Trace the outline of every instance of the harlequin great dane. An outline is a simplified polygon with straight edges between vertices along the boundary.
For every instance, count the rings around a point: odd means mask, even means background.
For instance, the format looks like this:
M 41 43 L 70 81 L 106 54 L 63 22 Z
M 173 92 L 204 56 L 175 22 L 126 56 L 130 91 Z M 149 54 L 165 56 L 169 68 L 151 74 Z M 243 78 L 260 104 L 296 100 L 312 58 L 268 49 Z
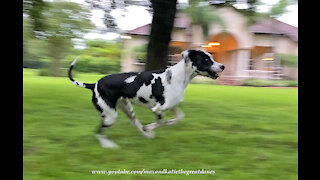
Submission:
M 164 125 L 171 125 L 176 123 L 184 117 L 184 114 L 178 106 L 184 99 L 185 90 L 188 84 L 195 76 L 200 75 L 209 77 L 213 79 L 218 79 L 218 73 L 223 71 L 225 66 L 220 63 L 215 62 L 210 54 L 202 50 L 187 50 L 182 52 L 182 60 L 175 65 L 166 69 L 160 70 L 141 72 L 132 72 L 108 75 L 100 79 L 95 84 L 91 84 L 75 81 L 72 77 L 71 73 L 73 68 L 79 57 L 74 60 L 71 65 L 68 72 L 69 78 L 75 85 L 92 90 L 92 102 L 102 117 L 102 122 L 98 129 L 96 137 L 99 141 L 102 147 L 117 147 L 117 145 L 107 138 L 103 133 L 108 128 L 116 121 L 117 115 L 117 107 L 121 109 L 128 116 L 132 123 L 142 134 L 148 138 L 154 138 L 155 134 L 152 130 Z M 150 108 L 157 118 L 156 122 L 143 126 L 135 115 L 131 102 L 140 105 Z M 163 121 L 164 111 L 171 110 L 175 116 L 173 120 Z

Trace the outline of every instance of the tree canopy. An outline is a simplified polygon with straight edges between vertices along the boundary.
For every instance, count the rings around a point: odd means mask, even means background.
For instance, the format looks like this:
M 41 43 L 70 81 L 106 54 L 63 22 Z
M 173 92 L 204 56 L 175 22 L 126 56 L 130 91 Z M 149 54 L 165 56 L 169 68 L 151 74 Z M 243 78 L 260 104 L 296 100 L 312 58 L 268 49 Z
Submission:
M 72 39 L 74 38 L 81 37 L 90 30 L 93 26 L 90 22 L 89 17 L 89 11 L 78 4 L 73 2 L 57 1 L 50 2 L 39 0 L 25 0 L 23 4 L 24 6 L 24 39 L 24 49 L 26 44 L 30 45 L 30 44 L 34 45 L 41 44 L 38 48 L 43 49 L 46 47 L 46 56 L 51 59 L 51 63 L 50 67 L 51 71 L 51 75 L 58 76 L 60 75 L 61 61 L 73 47 Z M 32 56 L 32 51 L 36 49 L 35 47 L 31 48 L 28 47 L 24 53 L 25 57 L 28 58 L 28 54 Z M 33 41 L 33 43 L 27 43 L 27 41 Z

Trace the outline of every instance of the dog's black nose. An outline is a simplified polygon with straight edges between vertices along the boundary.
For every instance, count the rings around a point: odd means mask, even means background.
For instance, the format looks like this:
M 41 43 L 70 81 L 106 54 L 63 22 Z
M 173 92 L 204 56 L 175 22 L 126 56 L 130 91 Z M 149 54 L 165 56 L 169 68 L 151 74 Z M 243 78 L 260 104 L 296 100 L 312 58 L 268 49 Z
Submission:
M 220 67 L 222 71 L 226 68 L 224 67 L 226 66 L 222 65 Z

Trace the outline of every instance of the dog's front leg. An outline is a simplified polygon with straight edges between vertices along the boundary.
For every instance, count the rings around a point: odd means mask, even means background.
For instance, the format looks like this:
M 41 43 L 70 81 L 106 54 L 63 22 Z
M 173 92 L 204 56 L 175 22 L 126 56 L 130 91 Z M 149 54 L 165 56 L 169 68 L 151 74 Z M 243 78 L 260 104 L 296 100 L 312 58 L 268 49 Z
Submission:
M 149 124 L 143 127 L 144 130 L 147 131 L 152 131 L 152 130 L 162 126 L 165 125 L 171 125 L 176 123 L 182 119 L 184 118 L 184 114 L 182 110 L 176 106 L 177 107 L 172 108 L 172 112 L 174 113 L 175 118 L 167 121 L 163 121 L 163 113 L 157 114 L 159 113 L 155 113 L 157 116 L 157 122 Z
M 141 123 L 136 117 L 134 112 L 133 109 L 131 102 L 126 98 L 120 98 L 118 102 L 118 107 L 128 116 L 132 123 L 145 137 L 149 138 L 153 138 L 155 137 L 155 133 L 151 131 L 146 131 L 143 129 L 143 125 Z
M 153 113 L 154 112 L 156 114 L 160 114 L 163 112 L 159 111 L 159 110 L 161 106 L 161 104 L 160 103 L 156 103 L 156 105 L 151 109 Z
M 155 113 L 155 114 L 157 118 L 157 121 L 153 123 L 151 123 L 143 127 L 144 131 L 148 132 L 153 130 L 154 129 L 155 129 L 163 125 L 164 125 L 165 122 L 163 120 L 164 113 L 162 112 L 159 112 Z
M 185 116 L 182 110 L 178 107 L 174 107 L 172 110 L 175 116 L 175 118 L 167 121 L 166 120 L 165 125 L 170 125 L 174 124 L 178 122 L 185 117 Z

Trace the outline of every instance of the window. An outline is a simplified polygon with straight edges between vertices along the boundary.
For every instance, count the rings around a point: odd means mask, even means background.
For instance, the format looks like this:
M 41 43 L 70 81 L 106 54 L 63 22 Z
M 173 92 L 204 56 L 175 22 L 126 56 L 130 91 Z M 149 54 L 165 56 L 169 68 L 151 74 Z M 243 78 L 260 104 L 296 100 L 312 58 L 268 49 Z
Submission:
M 253 59 L 250 59 L 249 61 L 249 65 L 248 69 L 250 70 L 254 70 L 254 66 Z

